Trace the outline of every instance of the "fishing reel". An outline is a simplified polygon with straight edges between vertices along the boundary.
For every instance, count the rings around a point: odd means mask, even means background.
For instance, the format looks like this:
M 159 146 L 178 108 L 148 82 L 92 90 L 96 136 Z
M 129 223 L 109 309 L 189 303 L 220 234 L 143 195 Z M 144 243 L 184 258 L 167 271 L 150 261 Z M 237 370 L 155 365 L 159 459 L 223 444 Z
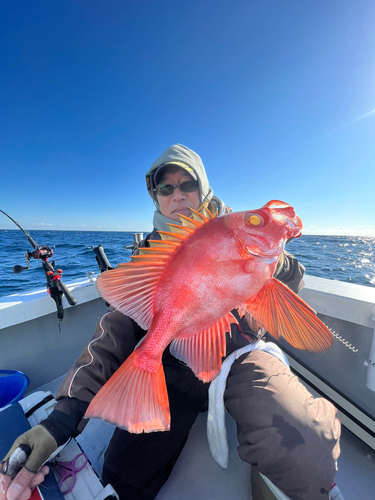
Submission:
M 30 259 L 37 259 L 42 261 L 42 266 L 45 273 L 47 284 L 47 292 L 56 303 L 58 320 L 60 330 L 60 323 L 64 316 L 64 311 L 62 303 L 62 295 L 64 295 L 71 306 L 77 305 L 77 301 L 66 286 L 61 280 L 63 271 L 60 269 L 55 269 L 55 261 L 48 261 L 53 255 L 53 250 L 47 245 L 38 245 L 28 233 L 13 219 L 6 213 L 0 210 L 0 212 L 7 216 L 10 220 L 16 224 L 19 229 L 24 233 L 34 250 L 26 252 L 25 256 L 27 267 L 17 265 L 13 267 L 13 272 L 17 274 L 30 268 Z
M 53 251 L 49 246 L 45 245 L 43 246 L 37 246 L 37 247 L 33 252 L 29 251 L 27 251 L 25 255 L 25 259 L 28 267 L 24 267 L 20 265 L 17 265 L 13 267 L 13 272 L 17 274 L 21 273 L 22 271 L 27 270 L 30 268 L 30 260 L 31 258 L 36 259 L 46 259 L 52 257 L 53 253 Z M 53 260 L 53 264 L 54 266 L 54 262 Z

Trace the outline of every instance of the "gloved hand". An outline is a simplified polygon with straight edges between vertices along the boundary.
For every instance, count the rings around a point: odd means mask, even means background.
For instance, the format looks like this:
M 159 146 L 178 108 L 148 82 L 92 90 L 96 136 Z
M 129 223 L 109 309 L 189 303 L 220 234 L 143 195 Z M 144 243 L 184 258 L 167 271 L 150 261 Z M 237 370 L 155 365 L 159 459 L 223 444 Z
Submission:
M 43 481 L 45 474 L 49 472 L 47 467 L 43 468 L 40 474 L 37 473 L 53 452 L 57 450 L 58 446 L 52 435 L 41 425 L 38 425 L 17 438 L 12 447 L 1 463 L 0 468 L 0 473 L 5 475 L 0 482 L 0 500 L 7 498 L 9 499 L 28 498 L 30 489 Z M 11 483 L 10 479 L 14 479 Z
M 26 467 L 31 472 L 36 473 L 48 459 L 52 453 L 56 451 L 58 447 L 57 443 L 53 436 L 41 425 L 37 425 L 17 438 L 9 452 L 3 460 L 1 464 L 0 472 L 9 475 L 13 478 L 22 467 Z
M 27 500 L 30 496 L 30 489 L 41 483 L 48 472 L 48 467 L 41 467 L 52 456 L 57 455 L 70 439 L 79 434 L 78 427 L 89 404 L 73 398 L 64 397 L 58 401 L 52 413 L 39 424 L 17 438 L 9 452 L 0 464 L 0 500 Z

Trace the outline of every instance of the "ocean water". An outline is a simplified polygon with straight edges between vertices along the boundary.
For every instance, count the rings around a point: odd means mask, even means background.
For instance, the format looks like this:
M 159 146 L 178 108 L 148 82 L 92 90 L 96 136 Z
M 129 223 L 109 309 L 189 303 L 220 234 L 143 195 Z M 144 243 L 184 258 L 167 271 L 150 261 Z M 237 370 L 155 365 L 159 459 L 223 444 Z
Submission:
M 313 236 L 307 235 L 292 241 L 287 245 L 287 250 L 298 258 L 305 267 L 307 274 L 315 276 L 373 287 L 375 286 L 375 237 L 323 236 Z M 123 247 L 133 243 L 133 234 L 126 232 L 53 231 L 30 231 L 30 235 L 38 245 L 49 245 L 54 251 L 55 268 L 63 269 L 62 280 L 66 283 L 78 279 L 85 278 L 87 272 L 100 273 L 91 246 L 102 245 L 110 263 L 114 268 L 119 263 L 128 261 L 131 252 Z M 45 288 L 45 275 L 39 260 L 30 260 L 30 269 L 18 274 L 13 273 L 13 265 L 26 266 L 25 253 L 33 249 L 24 234 L 19 230 L 14 230 L 0 230 L 0 297 L 22 292 L 26 292 Z

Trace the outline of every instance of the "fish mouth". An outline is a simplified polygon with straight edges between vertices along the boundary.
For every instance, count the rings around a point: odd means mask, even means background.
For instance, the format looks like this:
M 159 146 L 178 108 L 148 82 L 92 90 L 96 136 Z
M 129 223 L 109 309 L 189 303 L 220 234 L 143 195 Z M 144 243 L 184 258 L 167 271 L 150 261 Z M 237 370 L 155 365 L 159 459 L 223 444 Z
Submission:
M 253 235 L 250 242 L 242 243 L 244 248 L 248 254 L 257 259 L 269 264 L 275 262 L 283 251 L 285 246 L 285 240 L 283 239 L 277 242 L 258 236 Z

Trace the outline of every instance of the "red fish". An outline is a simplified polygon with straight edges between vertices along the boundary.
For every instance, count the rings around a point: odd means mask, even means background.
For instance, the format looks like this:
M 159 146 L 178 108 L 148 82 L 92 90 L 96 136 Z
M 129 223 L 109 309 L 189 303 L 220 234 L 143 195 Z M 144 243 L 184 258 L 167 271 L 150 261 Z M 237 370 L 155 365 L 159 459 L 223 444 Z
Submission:
M 213 380 L 220 373 L 222 358 L 226 352 L 225 332 L 230 331 L 230 323 L 237 322 L 230 312 L 233 308 L 240 308 L 240 312 L 249 314 L 272 335 L 277 339 L 282 335 L 293 347 L 322 353 L 333 345 L 333 338 L 331 333 L 316 316 L 313 310 L 287 287 L 273 278 L 275 267 L 287 240 L 301 236 L 302 222 L 289 204 L 274 200 L 257 210 L 233 213 L 215 218 L 209 213 L 201 214 L 193 211 L 193 219 L 181 216 L 182 226 L 170 224 L 171 232 L 160 232 L 163 241 L 150 241 L 150 248 L 141 249 L 140 254 L 132 257 L 132 262 L 124 264 L 99 276 L 97 286 L 102 297 L 119 311 L 135 320 L 148 333 L 130 356 L 95 396 L 85 416 L 100 418 L 135 433 L 170 430 L 170 418 L 168 398 L 162 364 L 162 354 L 170 343 L 171 354 L 188 364 L 199 379 L 205 382 Z

